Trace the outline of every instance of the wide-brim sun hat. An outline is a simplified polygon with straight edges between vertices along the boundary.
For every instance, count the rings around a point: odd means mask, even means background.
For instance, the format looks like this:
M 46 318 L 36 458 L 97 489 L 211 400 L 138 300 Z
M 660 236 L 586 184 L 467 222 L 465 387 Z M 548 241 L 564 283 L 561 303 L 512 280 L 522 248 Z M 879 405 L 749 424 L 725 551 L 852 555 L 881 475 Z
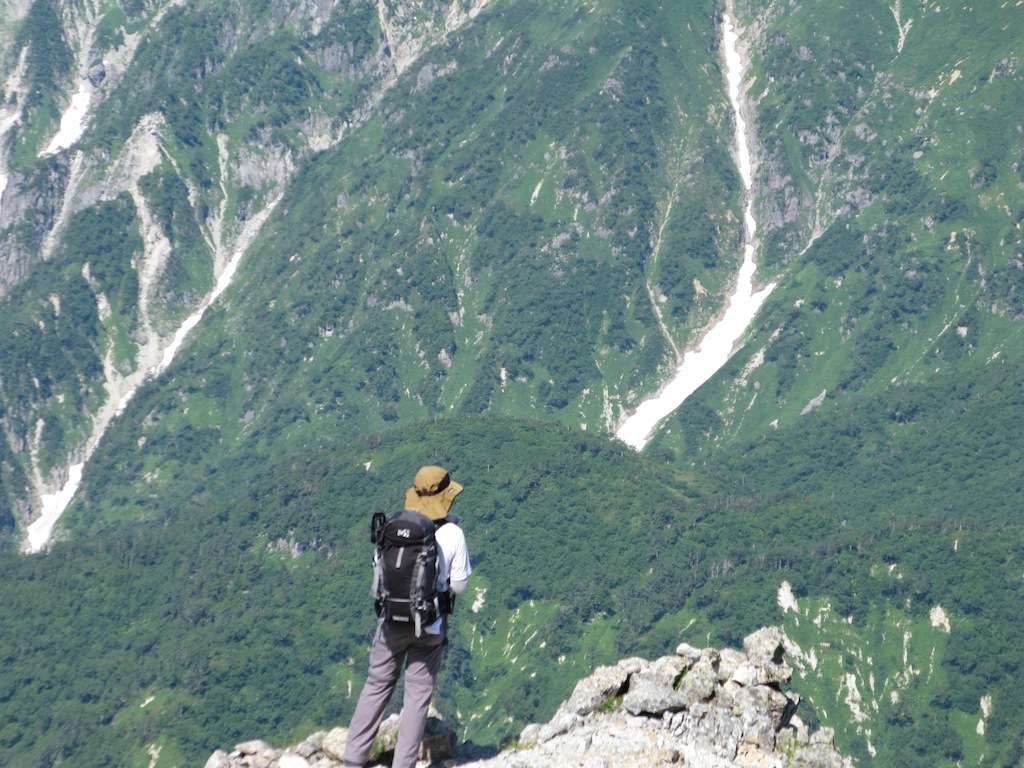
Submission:
M 419 512 L 434 521 L 446 518 L 454 498 L 463 491 L 463 486 L 452 480 L 449 473 L 439 465 L 421 466 L 414 479 L 413 486 L 406 491 L 405 509 Z

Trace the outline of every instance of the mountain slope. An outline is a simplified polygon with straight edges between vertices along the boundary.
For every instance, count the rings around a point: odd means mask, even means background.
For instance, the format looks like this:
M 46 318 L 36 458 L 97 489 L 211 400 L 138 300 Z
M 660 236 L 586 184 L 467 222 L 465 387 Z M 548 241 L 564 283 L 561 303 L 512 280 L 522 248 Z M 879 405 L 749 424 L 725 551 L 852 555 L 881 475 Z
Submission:
M 550 712 L 593 661 L 666 646 L 682 628 L 731 643 L 783 611 L 775 599 L 785 580 L 803 611 L 784 614 L 804 650 L 841 646 L 849 653 L 804 670 L 817 717 L 835 727 L 843 751 L 890 766 L 1019 761 L 1023 723 L 1014 678 L 1019 599 L 1022 155 L 1019 6 L 1011 2 L 953 9 L 930 3 L 739 3 L 734 10 L 750 75 L 745 112 L 754 159 L 758 273 L 778 283 L 731 362 L 664 424 L 641 457 L 607 437 L 722 311 L 742 246 L 743 189 L 731 152 L 733 120 L 720 59 L 721 8 L 718 4 L 459 2 L 32 4 L 3 5 L 0 122 L 0 510 L 10 610 L 5 610 L 5 747 L 44 763 L 60 754 L 57 730 L 77 733 L 66 753 L 97 764 L 147 765 L 155 726 L 164 730 L 163 765 L 179 764 L 242 732 L 297 732 L 338 722 L 360 673 L 362 520 L 374 503 L 395 500 L 414 465 L 441 460 L 481 485 L 480 608 L 453 647 L 445 699 L 479 738 L 500 739 L 537 712 Z M 73 499 L 46 556 L 16 555 L 25 528 L 61 486 Z M 320 685 L 332 692 L 305 722 L 298 701 Z M 589 562 L 622 538 L 610 579 Z M 903 630 L 927 647 L 928 675 L 913 646 L 903 660 Z M 252 678 L 243 700 L 225 705 L 236 675 Z M 337 622 L 326 591 L 353 607 Z M 267 697 L 297 703 L 271 713 Z M 85 124 L 71 119 L 88 95 Z M 951 631 L 931 625 L 941 607 Z M 505 517 L 522 524 L 506 542 Z M 47 678 L 38 697 L 25 681 Z M 281 681 L 302 678 L 305 695 Z
M 735 644 L 760 625 L 782 624 L 801 649 L 793 658 L 804 721 L 834 728 L 843 752 L 880 765 L 953 765 L 965 755 L 1012 765 L 1022 729 L 1016 646 L 1022 614 L 1019 528 L 891 520 L 881 527 L 856 518 L 844 521 L 835 510 L 725 484 L 717 492 L 705 476 L 688 478 L 666 465 L 591 435 L 538 422 L 477 417 L 436 421 L 359 440 L 295 444 L 294 451 L 271 462 L 256 455 L 228 459 L 197 488 L 187 483 L 131 505 L 115 486 L 103 490 L 135 518 L 102 524 L 80 511 L 70 510 L 70 535 L 47 554 L 0 559 L 4 631 L 0 636 L 5 750 L 20 762 L 51 761 L 56 753 L 83 765 L 150 765 L 149 749 L 160 746 L 162 765 L 192 765 L 220 746 L 259 736 L 283 744 L 347 722 L 366 667 L 367 641 L 374 621 L 367 593 L 369 511 L 398 503 L 411 467 L 433 459 L 457 468 L 467 487 L 461 512 L 475 562 L 472 591 L 458 606 L 436 706 L 458 721 L 460 737 L 488 745 L 515 736 L 528 722 L 547 720 L 581 677 L 626 655 L 647 655 L 679 642 Z
M 1004 398 L 1014 400 L 1012 380 L 1020 363 L 1022 247 L 1021 236 L 1024 139 L 1017 108 L 1024 82 L 1018 54 L 1022 44 L 1018 8 L 1006 3 L 953 10 L 929 2 L 917 8 L 871 3 L 789 7 L 768 3 L 751 26 L 753 83 L 760 156 L 758 209 L 762 235 L 761 256 L 767 268 L 785 273 L 744 349 L 699 406 L 682 410 L 681 421 L 696 420 L 709 439 L 677 436 L 666 442 L 689 451 L 714 450 L 713 443 L 758 440 L 777 429 L 803 431 L 806 413 L 822 410 L 856 420 L 863 409 L 891 408 L 894 422 L 914 428 L 916 419 L 944 420 L 940 398 L 957 398 L 964 381 L 997 379 Z M 981 430 L 999 429 L 994 413 L 977 417 Z M 973 41 L 986 40 L 983 52 Z
M 9 441 L 31 449 L 16 452 L 16 477 L 28 477 L 33 494 L 14 486 L 10 496 L 38 505 L 40 494 L 63 484 L 66 464 L 88 456 L 112 409 L 153 368 L 176 325 L 199 306 L 217 275 L 263 230 L 245 258 L 228 304 L 231 324 L 204 323 L 204 338 L 221 351 L 196 350 L 204 376 L 227 382 L 232 411 L 212 419 L 226 425 L 251 413 L 252 425 L 317 414 L 334 428 L 361 434 L 394 421 L 447 412 L 548 412 L 562 421 L 608 431 L 685 341 L 718 309 L 740 236 L 735 206 L 708 207 L 705 196 L 739 199 L 726 141 L 729 114 L 717 69 L 717 37 L 711 5 L 692 7 L 681 18 L 652 7 L 577 9 L 517 3 L 504 7 L 368 5 L 313 16 L 306 28 L 283 9 L 264 27 L 256 9 L 166 7 L 118 29 L 141 36 L 120 80 L 110 76 L 77 152 L 28 161 L 23 150 L 31 137 L 14 129 L 8 199 L 23 200 L 31 183 L 45 185 L 48 208 L 6 206 L 11 346 L 4 358 L 25 375 L 7 385 Z M 55 333 L 60 305 L 76 292 L 100 306 L 100 319 L 70 330 L 79 366 L 27 359 L 32 349 Z M 123 243 L 109 251 L 112 267 L 93 277 L 96 259 L 64 243 L 87 238 L 109 209 L 125 217 Z M 18 278 L 38 246 L 71 283 L 53 293 L 53 277 Z M 283 401 L 266 374 L 285 365 L 304 371 Z M 21 246 L 14 234 L 32 215 L 40 221 L 33 239 Z M 34 180 L 49 163 L 53 180 Z

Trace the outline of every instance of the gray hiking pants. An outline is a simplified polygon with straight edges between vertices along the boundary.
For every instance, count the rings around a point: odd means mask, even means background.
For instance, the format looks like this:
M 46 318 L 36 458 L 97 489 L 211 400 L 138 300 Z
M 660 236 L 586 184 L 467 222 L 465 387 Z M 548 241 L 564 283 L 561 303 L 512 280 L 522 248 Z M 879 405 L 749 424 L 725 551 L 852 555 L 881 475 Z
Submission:
M 405 663 L 403 708 L 392 768 L 413 768 L 416 764 L 435 682 L 443 657 L 445 636 L 423 633 L 418 639 L 413 628 L 381 622 L 375 635 L 370 656 L 368 676 L 358 701 L 349 729 L 344 758 L 346 764 L 363 765 L 367 759 L 376 733 Z

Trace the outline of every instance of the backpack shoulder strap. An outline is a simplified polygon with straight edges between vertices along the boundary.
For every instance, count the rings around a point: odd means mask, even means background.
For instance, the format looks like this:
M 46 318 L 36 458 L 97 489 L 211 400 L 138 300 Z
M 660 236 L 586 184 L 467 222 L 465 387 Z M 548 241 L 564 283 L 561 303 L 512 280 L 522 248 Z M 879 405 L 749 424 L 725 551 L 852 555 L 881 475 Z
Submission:
M 378 545 L 382 542 L 382 532 L 388 518 L 387 513 L 378 508 L 373 513 L 371 517 L 370 534 L 371 543 Z

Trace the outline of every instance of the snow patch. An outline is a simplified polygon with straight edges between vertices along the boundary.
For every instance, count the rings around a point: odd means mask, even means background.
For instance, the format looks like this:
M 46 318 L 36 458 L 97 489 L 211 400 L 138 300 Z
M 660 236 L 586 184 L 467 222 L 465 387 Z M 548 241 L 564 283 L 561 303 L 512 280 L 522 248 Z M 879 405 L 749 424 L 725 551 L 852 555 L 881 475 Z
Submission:
M 817 669 L 818 661 L 815 649 L 812 647 L 806 652 L 797 644 L 790 639 L 785 648 L 786 654 L 795 661 L 802 671 L 804 671 L 804 665 L 808 666 L 813 670 Z
M 789 581 L 783 581 L 778 591 L 777 600 L 778 604 L 782 609 L 784 614 L 791 609 L 795 613 L 799 613 L 799 608 L 797 600 L 794 595 Z
M 90 101 L 90 87 L 87 81 L 83 81 L 80 85 L 77 93 L 72 97 L 70 105 L 61 118 L 60 128 L 49 144 L 38 156 L 42 157 L 55 154 L 69 147 L 79 140 L 85 129 Z
M 949 635 L 951 629 L 949 620 L 942 607 L 938 605 L 931 609 L 930 615 L 931 627 L 940 628 Z
M 261 211 L 246 222 L 245 230 L 228 262 L 218 277 L 213 291 L 194 313 L 185 320 L 175 334 L 173 339 L 164 352 L 161 362 L 156 368 L 152 375 L 159 375 L 169 366 L 190 331 L 197 325 L 207 310 L 231 284 L 245 250 L 262 226 L 282 196 L 278 193 L 276 197 Z
M 81 481 L 84 466 L 84 462 L 73 465 L 69 469 L 69 475 L 67 480 L 59 490 L 54 493 L 41 495 L 41 516 L 28 527 L 27 539 L 23 549 L 28 553 L 38 553 L 46 546 L 49 541 L 53 529 L 59 518 L 75 494 Z
M 902 52 L 905 43 L 906 37 L 913 23 L 913 19 L 907 19 L 904 24 L 901 19 L 901 5 L 900 0 L 895 0 L 894 4 L 890 8 L 895 20 L 898 34 L 897 49 L 897 53 Z
M 860 723 L 868 720 L 868 716 L 861 708 L 862 699 L 857 684 L 855 675 L 851 673 L 847 673 L 845 682 L 847 691 L 845 702 L 850 710 L 856 722 Z
M 485 601 L 486 588 L 477 588 L 475 596 L 474 602 L 471 608 L 472 612 L 477 613 L 483 608 Z
M 818 660 L 815 649 L 812 647 L 805 656 L 812 670 L 816 670 L 818 665 Z

